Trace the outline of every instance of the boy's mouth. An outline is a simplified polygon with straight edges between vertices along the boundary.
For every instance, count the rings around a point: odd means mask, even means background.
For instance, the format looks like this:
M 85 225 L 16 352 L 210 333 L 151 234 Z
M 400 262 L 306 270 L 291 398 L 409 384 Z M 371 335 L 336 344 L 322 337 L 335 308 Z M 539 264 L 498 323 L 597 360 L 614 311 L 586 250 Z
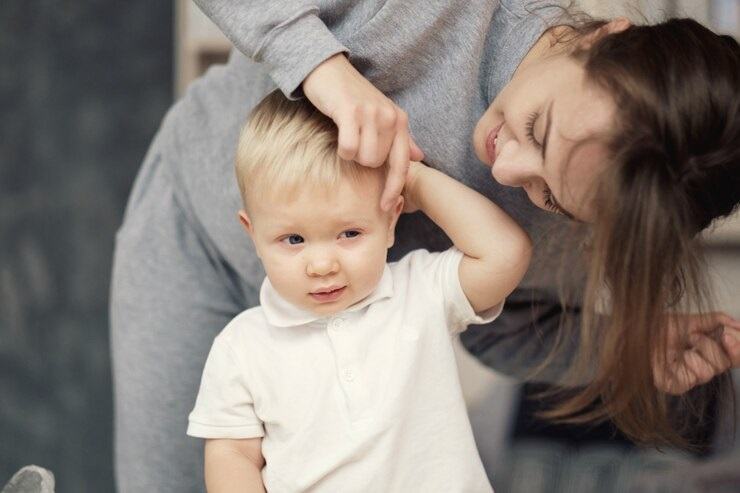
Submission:
M 343 294 L 346 289 L 346 286 L 331 286 L 329 287 L 320 289 L 316 291 L 309 293 L 313 299 L 322 303 L 330 302 L 335 301 Z

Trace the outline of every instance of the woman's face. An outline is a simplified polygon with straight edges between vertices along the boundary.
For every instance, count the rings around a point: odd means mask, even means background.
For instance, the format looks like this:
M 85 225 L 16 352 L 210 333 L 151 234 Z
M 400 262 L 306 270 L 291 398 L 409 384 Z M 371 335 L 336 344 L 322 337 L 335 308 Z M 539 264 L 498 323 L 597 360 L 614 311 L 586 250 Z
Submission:
M 615 118 L 615 105 L 609 95 L 586 80 L 585 71 L 579 62 L 565 53 L 523 60 L 510 81 L 498 95 L 477 123 L 473 137 L 474 148 L 478 158 L 491 167 L 492 177 L 502 185 L 522 187 L 535 206 L 590 223 L 594 215 L 591 195 L 598 176 L 607 166 L 608 157 L 605 144 L 595 137 L 608 135 Z

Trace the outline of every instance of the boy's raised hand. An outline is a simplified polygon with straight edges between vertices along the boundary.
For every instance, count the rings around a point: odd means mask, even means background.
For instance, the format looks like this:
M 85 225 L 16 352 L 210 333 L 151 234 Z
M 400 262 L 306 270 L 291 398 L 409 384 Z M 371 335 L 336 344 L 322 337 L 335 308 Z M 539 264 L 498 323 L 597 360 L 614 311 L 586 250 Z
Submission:
M 408 117 L 404 111 L 382 93 L 353 67 L 344 54 L 337 54 L 321 63 L 303 81 L 303 92 L 317 109 L 332 119 L 338 127 L 338 154 L 344 159 L 353 160 L 364 166 L 375 167 L 388 163 L 389 171 L 384 191 L 381 197 L 381 206 L 386 210 L 393 204 L 403 189 L 410 160 L 423 160 L 423 153 L 410 136 L 408 125 Z
M 404 188 L 402 193 L 404 198 L 403 213 L 412 213 L 418 211 L 420 208 L 416 199 L 417 190 L 415 189 L 416 179 L 420 172 L 427 166 L 422 163 L 417 161 L 411 161 L 407 172 L 405 178 Z

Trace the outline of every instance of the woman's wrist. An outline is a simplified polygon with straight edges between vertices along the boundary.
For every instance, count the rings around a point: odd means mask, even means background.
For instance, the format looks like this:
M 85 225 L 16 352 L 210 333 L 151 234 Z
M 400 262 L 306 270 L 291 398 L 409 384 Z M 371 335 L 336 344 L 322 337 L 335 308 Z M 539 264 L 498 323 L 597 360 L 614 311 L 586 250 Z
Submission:
M 321 106 L 322 94 L 336 90 L 335 86 L 341 79 L 342 75 L 356 70 L 351 64 L 344 53 L 338 53 L 325 60 L 316 67 L 304 80 L 302 85 L 303 91 L 307 98 L 317 106 Z

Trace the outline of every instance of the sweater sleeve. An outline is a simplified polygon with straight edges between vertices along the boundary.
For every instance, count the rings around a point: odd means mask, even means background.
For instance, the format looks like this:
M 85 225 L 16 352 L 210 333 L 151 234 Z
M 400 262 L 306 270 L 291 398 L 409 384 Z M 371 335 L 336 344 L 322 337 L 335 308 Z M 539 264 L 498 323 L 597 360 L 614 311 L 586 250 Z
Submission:
M 335 54 L 349 51 L 332 33 L 319 15 L 334 15 L 342 2 L 321 0 L 311 3 L 293 0 L 234 1 L 230 0 L 195 0 L 196 4 L 222 31 L 238 50 L 254 61 L 265 64 L 272 78 L 280 89 L 289 97 L 296 98 L 301 83 L 310 72 L 323 61 Z

